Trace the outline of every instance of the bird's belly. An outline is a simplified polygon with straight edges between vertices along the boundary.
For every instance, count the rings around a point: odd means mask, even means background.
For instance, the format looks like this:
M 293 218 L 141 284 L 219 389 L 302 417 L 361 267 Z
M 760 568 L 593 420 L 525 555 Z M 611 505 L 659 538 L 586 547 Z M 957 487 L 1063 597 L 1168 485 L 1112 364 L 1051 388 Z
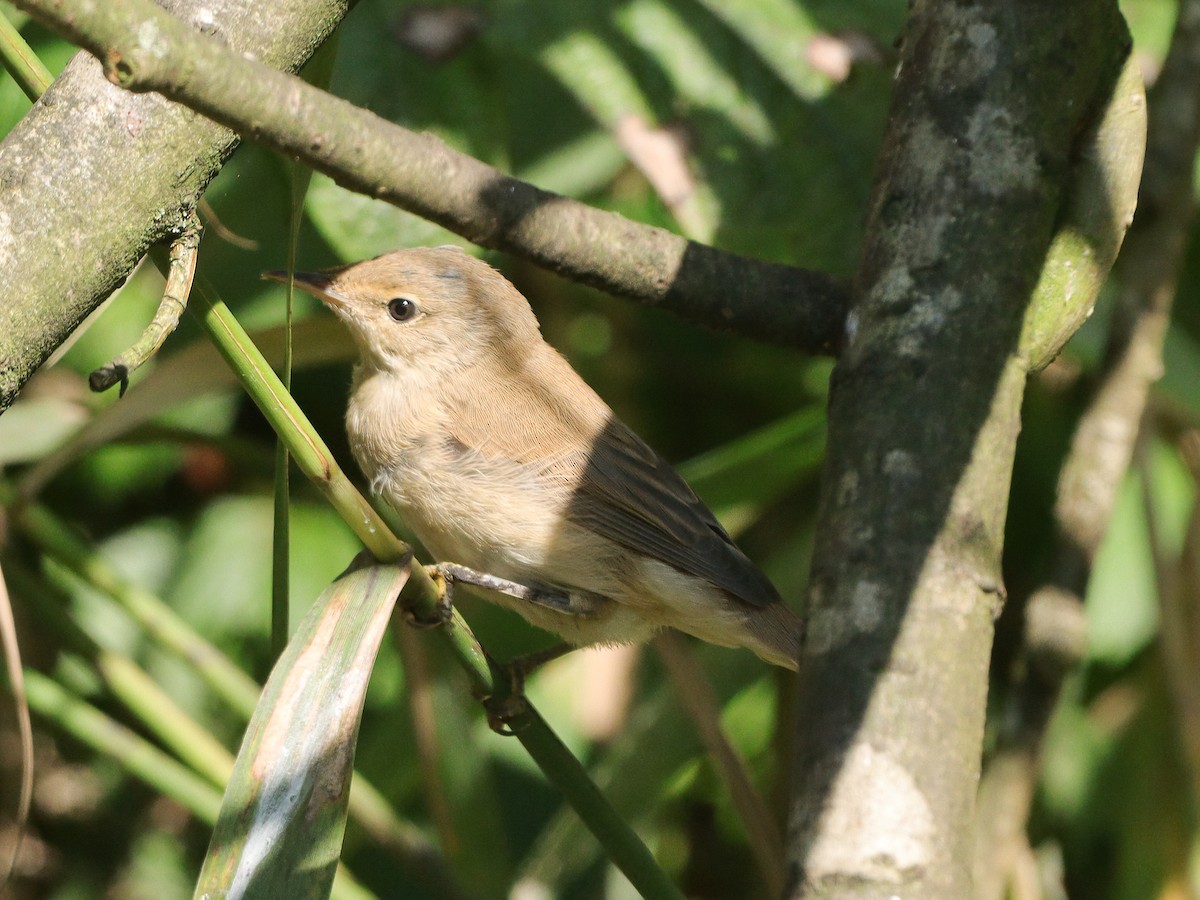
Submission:
M 438 562 L 451 562 L 537 589 L 587 594 L 586 616 L 488 591 L 479 594 L 517 612 L 534 625 L 558 634 L 574 645 L 629 643 L 646 641 L 663 623 L 647 618 L 640 602 L 629 606 L 627 551 L 562 516 L 570 491 L 553 492 L 527 472 L 495 471 L 483 466 L 450 474 L 418 457 L 401 460 L 375 478 L 376 485 Z
M 399 454 L 372 474 L 372 485 L 400 514 L 437 561 L 454 562 L 504 578 L 527 582 L 544 582 L 553 561 L 572 527 L 561 520 L 567 491 L 554 491 L 530 467 L 478 458 L 463 460 L 419 446 Z

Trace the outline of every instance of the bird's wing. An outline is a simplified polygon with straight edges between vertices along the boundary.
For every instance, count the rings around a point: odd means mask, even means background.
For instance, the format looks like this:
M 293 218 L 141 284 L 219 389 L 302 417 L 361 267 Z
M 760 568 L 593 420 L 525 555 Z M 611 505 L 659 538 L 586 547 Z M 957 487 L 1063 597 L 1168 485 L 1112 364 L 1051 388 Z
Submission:
M 662 458 L 614 416 L 594 440 L 583 467 L 583 474 L 567 508 L 567 517 L 624 546 L 657 559 L 685 573 L 705 579 L 736 598 L 755 607 L 779 601 L 778 591 L 740 550 L 687 483 Z
M 569 367 L 555 373 L 559 384 L 569 380 L 578 386 L 567 395 L 552 389 L 535 391 L 520 383 L 506 380 L 506 391 L 490 394 L 485 402 L 478 390 L 463 390 L 454 404 L 456 415 L 449 427 L 455 442 L 466 450 L 537 467 L 546 478 L 561 478 L 575 487 L 566 508 L 566 518 L 622 546 L 661 561 L 685 573 L 708 580 L 728 594 L 752 606 L 763 606 L 780 600 L 777 590 L 739 549 L 692 489 L 658 454 L 613 415 Z M 579 435 L 595 434 L 591 442 L 578 440 Z

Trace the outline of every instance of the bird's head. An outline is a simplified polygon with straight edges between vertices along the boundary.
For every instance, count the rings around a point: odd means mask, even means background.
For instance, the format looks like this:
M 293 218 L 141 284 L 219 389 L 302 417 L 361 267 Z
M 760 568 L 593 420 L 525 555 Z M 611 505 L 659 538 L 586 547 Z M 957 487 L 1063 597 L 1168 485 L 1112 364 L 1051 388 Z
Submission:
M 295 286 L 319 298 L 349 327 L 365 365 L 386 371 L 420 368 L 433 373 L 470 365 L 488 354 L 499 354 L 501 358 L 518 359 L 541 340 L 538 323 L 525 298 L 491 266 L 454 247 L 400 249 L 375 258 L 322 272 L 294 274 Z M 287 284 L 287 272 L 267 272 L 263 276 Z

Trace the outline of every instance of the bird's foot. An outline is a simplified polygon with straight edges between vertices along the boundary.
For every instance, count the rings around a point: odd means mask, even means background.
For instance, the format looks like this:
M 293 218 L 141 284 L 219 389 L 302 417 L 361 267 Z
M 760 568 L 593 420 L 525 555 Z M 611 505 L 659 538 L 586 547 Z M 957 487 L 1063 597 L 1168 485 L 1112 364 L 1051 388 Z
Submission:
M 572 645 L 562 643 L 543 650 L 521 656 L 506 663 L 489 660 L 496 682 L 504 686 L 503 692 L 483 699 L 483 705 L 489 726 L 493 731 L 504 736 L 514 736 L 527 724 L 523 718 L 530 708 L 524 692 L 526 678 L 544 664 L 575 649 Z
M 412 627 L 423 630 L 442 626 L 453 618 L 453 587 L 454 579 L 444 572 L 439 565 L 425 566 L 425 569 L 437 587 L 438 597 L 436 605 L 432 613 L 421 613 L 408 606 L 403 611 L 405 621 Z

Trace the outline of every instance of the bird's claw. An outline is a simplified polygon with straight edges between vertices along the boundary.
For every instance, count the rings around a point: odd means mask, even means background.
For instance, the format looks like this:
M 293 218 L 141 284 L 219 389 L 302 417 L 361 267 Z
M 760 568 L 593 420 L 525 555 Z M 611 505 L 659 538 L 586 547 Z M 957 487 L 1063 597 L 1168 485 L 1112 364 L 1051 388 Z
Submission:
M 419 612 L 410 606 L 403 609 L 403 617 L 409 626 L 422 630 L 426 630 L 442 626 L 453 618 L 453 582 L 438 565 L 431 565 L 424 568 L 437 587 L 438 600 L 432 613 Z
M 488 724 L 492 731 L 503 736 L 513 736 L 529 725 L 527 715 L 531 708 L 524 693 L 526 676 L 529 670 L 523 664 L 524 657 L 502 664 L 489 657 L 489 662 L 495 684 L 502 689 L 495 694 L 483 697 L 482 703 Z
M 502 736 L 514 736 L 528 724 L 524 719 L 530 705 L 522 692 L 499 698 L 490 697 L 482 701 L 489 729 Z

